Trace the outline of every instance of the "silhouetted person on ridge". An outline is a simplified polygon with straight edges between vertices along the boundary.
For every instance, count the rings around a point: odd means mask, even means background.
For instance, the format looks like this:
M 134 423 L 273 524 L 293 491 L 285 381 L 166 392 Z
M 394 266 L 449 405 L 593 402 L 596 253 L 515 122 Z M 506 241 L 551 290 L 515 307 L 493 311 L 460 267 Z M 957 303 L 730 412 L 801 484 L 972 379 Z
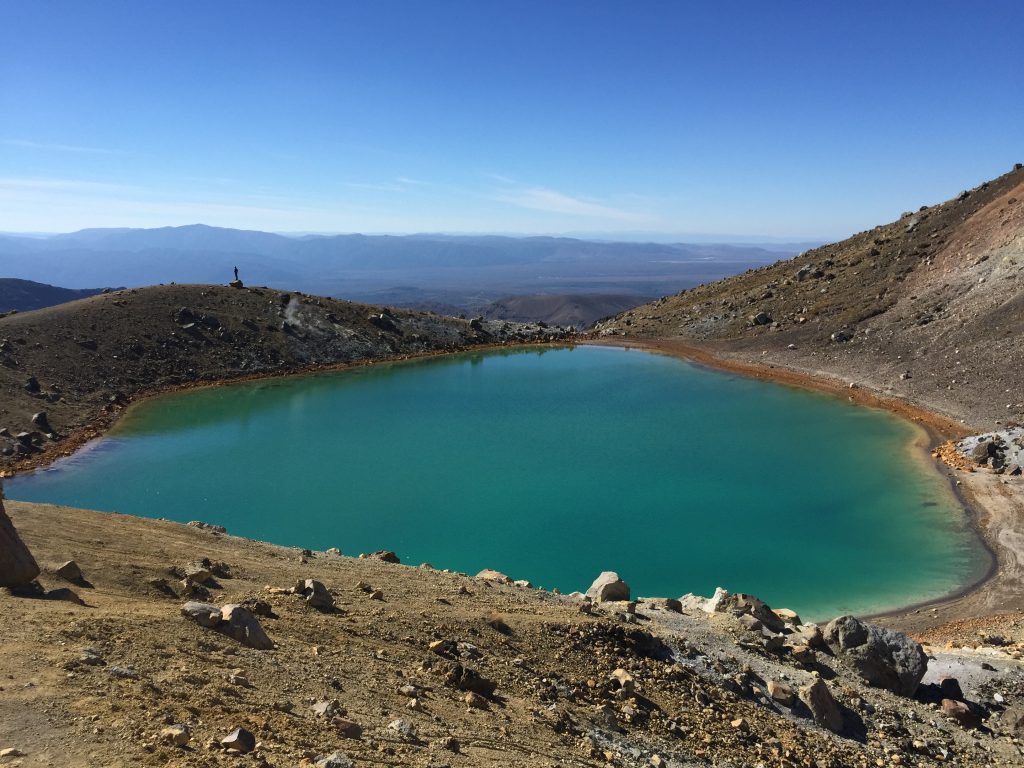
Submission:
M 235 281 L 239 281 L 239 271 L 237 266 L 235 266 L 234 269 L 234 277 Z

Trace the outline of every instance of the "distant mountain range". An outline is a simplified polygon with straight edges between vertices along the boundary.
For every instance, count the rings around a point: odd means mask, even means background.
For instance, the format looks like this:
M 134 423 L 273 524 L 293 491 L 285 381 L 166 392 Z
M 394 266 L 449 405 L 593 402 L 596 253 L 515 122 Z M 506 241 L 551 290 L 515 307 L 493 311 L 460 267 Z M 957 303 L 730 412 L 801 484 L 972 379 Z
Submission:
M 622 294 L 646 297 L 669 293 L 793 255 L 798 248 L 781 246 L 601 242 L 559 237 L 462 236 L 423 234 L 401 236 L 348 234 L 291 236 L 196 225 L 150 229 L 89 229 L 46 237 L 0 235 L 0 275 L 78 288 L 107 283 L 132 287 L 164 283 L 227 283 L 237 265 L 246 284 L 266 285 L 384 304 L 424 305 L 443 304 L 469 309 L 509 295 Z

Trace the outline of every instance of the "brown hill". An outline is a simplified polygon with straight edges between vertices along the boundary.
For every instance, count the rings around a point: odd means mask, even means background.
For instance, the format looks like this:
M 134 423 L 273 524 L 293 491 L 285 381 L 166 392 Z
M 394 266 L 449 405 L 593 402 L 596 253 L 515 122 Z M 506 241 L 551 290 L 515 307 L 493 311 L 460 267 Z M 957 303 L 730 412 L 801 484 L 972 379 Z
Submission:
M 109 289 L 69 289 L 32 281 L 12 278 L 0 278 L 0 312 L 27 311 L 55 305 L 95 295 Z
M 965 192 L 946 202 L 907 213 L 895 221 L 783 261 L 640 306 L 596 327 L 599 335 L 670 339 L 701 345 L 726 358 L 785 366 L 796 370 L 839 377 L 978 426 L 1024 417 L 1024 394 L 1019 386 L 1024 370 L 1024 210 L 1024 170 L 1018 165 L 1012 172 Z
M 469 346 L 551 340 L 565 336 L 561 330 L 497 321 L 471 321 L 406 310 L 394 310 L 271 289 L 199 285 L 173 285 L 116 291 L 61 305 L 0 318 L 0 473 L 71 450 L 90 434 L 90 425 L 101 426 L 134 397 L 159 390 L 247 376 L 291 372 L 325 366 L 458 350 Z M 46 418 L 32 417 L 44 411 Z

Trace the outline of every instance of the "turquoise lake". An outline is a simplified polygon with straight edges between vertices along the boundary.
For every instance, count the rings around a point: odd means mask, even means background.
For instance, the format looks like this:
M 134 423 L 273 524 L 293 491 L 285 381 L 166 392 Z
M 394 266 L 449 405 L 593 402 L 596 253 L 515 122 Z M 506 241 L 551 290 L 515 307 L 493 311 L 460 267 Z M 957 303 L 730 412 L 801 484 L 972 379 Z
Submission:
M 7 481 L 9 498 L 224 525 L 233 534 L 319 550 L 337 546 L 347 555 L 391 548 L 407 563 L 474 572 L 490 567 L 548 588 L 584 591 L 601 570 L 617 570 L 637 595 L 677 597 L 688 592 L 709 595 L 719 585 L 820 620 L 843 612 L 866 613 L 939 597 L 981 576 L 987 559 L 947 483 L 912 447 L 917 428 L 891 415 L 822 395 L 714 371 L 670 357 L 620 348 L 582 346 L 476 353 L 210 388 L 152 398 L 131 409 L 108 436 L 46 470 Z

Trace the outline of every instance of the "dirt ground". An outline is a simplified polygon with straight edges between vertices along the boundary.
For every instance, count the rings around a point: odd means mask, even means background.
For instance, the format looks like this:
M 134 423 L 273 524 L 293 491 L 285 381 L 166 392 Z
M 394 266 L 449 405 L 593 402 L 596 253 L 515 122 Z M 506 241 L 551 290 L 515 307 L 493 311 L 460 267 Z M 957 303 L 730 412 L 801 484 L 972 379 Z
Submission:
M 781 652 L 770 652 L 731 615 L 667 611 L 641 600 L 634 617 L 626 603 L 605 603 L 591 616 L 576 598 L 410 565 L 278 547 L 180 524 L 28 503 L 6 502 L 9 514 L 43 568 L 42 585 L 55 594 L 49 599 L 0 594 L 0 748 L 20 751 L 4 764 L 42 766 L 122 766 L 309 765 L 339 750 L 357 765 L 513 765 L 730 766 L 1017 765 L 1022 758 L 1014 719 L 1024 701 L 1021 628 L 1000 647 L 980 649 L 994 671 L 967 692 L 985 718 L 982 730 L 966 730 L 936 711 L 937 705 L 868 687 L 824 653 L 812 669 Z M 258 618 L 276 648 L 258 651 L 182 617 L 181 568 L 205 557 L 220 574 L 205 588 L 213 604 L 264 601 L 272 615 Z M 801 686 L 821 674 L 846 712 L 842 736 L 815 725 L 805 709 L 783 707 L 766 693 L 769 680 Z M 305 578 L 320 579 L 333 593 L 337 610 L 322 612 L 282 590 Z M 471 707 L 452 675 L 456 664 L 495 684 L 494 692 Z M 244 757 L 227 754 L 217 743 L 239 726 L 253 732 L 259 746 Z M 71 557 L 81 566 L 84 582 L 70 583 L 54 575 L 54 567 Z M 183 748 L 162 741 L 161 730 L 177 724 L 188 726 L 191 738 Z M 611 676 L 620 667 L 633 676 L 635 691 L 621 691 Z M 311 707 L 329 701 L 340 721 L 320 717 Z M 78 596 L 82 604 L 59 598 L 63 588 Z M 964 664 L 955 650 L 943 664 Z

